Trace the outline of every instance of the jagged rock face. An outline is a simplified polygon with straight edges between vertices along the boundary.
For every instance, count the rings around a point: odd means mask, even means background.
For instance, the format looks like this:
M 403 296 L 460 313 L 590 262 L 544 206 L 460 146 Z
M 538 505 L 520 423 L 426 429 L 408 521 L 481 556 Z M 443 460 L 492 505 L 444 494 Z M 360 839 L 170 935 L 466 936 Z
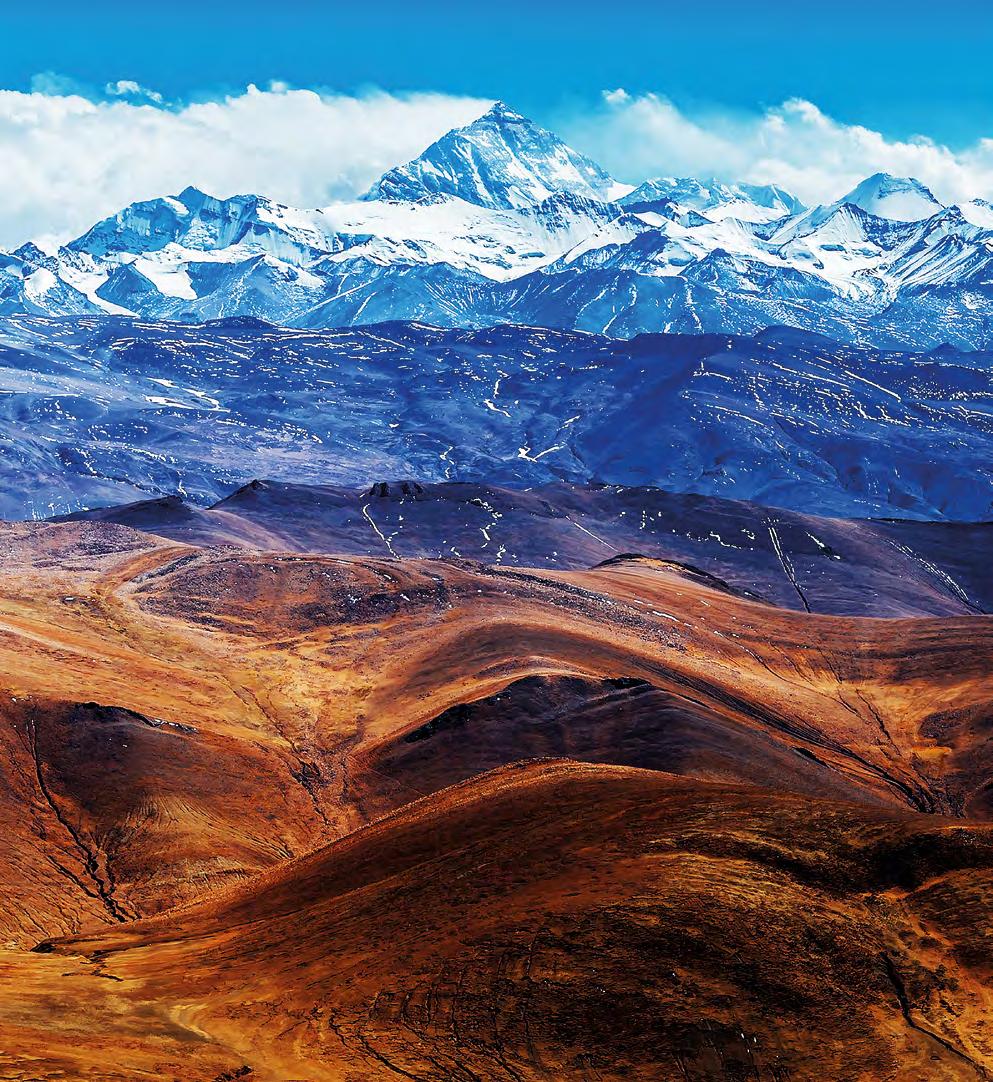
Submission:
M 385 174 L 362 200 L 313 210 L 292 209 L 257 194 L 218 199 L 194 189 L 127 207 L 52 254 L 26 243 L 0 263 L 0 313 L 114 313 L 187 321 L 248 315 L 298 327 L 340 327 L 404 319 L 444 326 L 481 327 L 512 323 L 630 336 L 655 331 L 753 333 L 773 325 L 792 325 L 859 344 L 926 349 L 946 343 L 985 349 L 993 339 L 993 213 L 981 199 L 946 208 L 918 181 L 876 173 L 834 203 L 809 209 L 780 186 L 664 177 L 630 190 L 555 136 L 499 102 L 483 117 L 442 137 L 420 157 Z
M 838 515 L 981 520 L 990 517 L 993 492 L 987 415 L 966 405 L 993 393 L 990 356 L 949 350 L 920 355 L 857 349 L 802 332 L 769 331 L 755 337 L 654 335 L 623 343 L 608 338 L 508 327 L 482 331 L 441 331 L 408 323 L 334 332 L 299 332 L 241 319 L 199 326 L 106 317 L 59 323 L 18 319 L 0 325 L 0 503 L 6 517 L 39 517 L 175 494 L 209 505 L 255 477 L 366 490 L 377 480 L 466 481 L 522 487 L 556 482 L 646 485 Z

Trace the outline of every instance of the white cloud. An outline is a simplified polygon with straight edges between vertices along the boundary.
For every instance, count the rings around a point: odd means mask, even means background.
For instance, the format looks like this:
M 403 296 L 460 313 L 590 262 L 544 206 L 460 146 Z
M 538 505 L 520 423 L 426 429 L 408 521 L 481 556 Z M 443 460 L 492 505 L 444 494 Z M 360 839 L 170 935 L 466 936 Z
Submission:
M 157 104 L 163 104 L 164 100 L 163 95 L 156 91 L 145 87 L 133 80 L 117 80 L 106 85 L 105 90 L 107 95 L 113 97 L 142 98 Z
M 105 88 L 110 100 L 94 100 L 55 75 L 37 76 L 30 93 L 0 90 L 0 245 L 10 248 L 30 238 L 68 239 L 132 201 L 177 192 L 191 184 L 220 197 L 249 192 L 265 194 L 294 206 L 313 207 L 362 192 L 386 169 L 415 156 L 445 131 L 466 123 L 486 110 L 492 101 L 432 93 L 341 95 L 291 89 L 278 83 L 266 89 L 251 88 L 218 100 L 169 107 L 156 101 L 152 92 L 127 79 Z
M 866 127 L 838 122 L 810 102 L 794 98 L 759 114 L 713 110 L 690 114 L 660 95 L 649 94 L 634 96 L 620 89 L 604 93 L 602 106 L 585 116 L 563 119 L 562 132 L 621 179 L 634 183 L 655 175 L 716 176 L 721 179 L 781 184 L 809 203 L 833 201 L 872 173 L 880 171 L 919 178 L 946 203 L 993 195 L 993 140 L 985 139 L 957 153 L 923 136 L 907 140 L 893 140 Z
M 611 106 L 623 106 L 627 104 L 631 101 L 631 96 L 624 88 L 616 88 L 612 90 L 603 91 L 603 98 L 606 103 Z

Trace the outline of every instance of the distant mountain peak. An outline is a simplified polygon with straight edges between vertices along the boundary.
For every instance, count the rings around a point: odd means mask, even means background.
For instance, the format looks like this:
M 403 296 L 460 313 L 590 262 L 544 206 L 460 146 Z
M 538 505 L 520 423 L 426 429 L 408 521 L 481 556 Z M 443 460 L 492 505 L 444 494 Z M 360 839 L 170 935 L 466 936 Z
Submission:
M 921 182 L 915 178 L 900 176 L 880 171 L 870 175 L 858 187 L 883 193 L 888 193 L 897 191 L 912 190 L 924 193 L 934 198 L 929 189 Z
M 535 205 L 557 192 L 568 192 L 607 202 L 619 193 L 619 185 L 598 165 L 570 147 L 559 138 L 499 100 L 487 112 L 466 126 L 447 132 L 416 159 L 387 172 L 363 198 L 367 200 L 418 201 L 433 195 L 454 196 L 490 209 L 517 209 Z
M 982 198 L 975 199 L 959 204 L 959 209 L 965 219 L 971 224 L 976 225 L 984 229 L 993 230 L 993 204 Z
M 490 118 L 500 121 L 511 122 L 522 122 L 529 123 L 526 117 L 522 114 L 513 109 L 506 103 L 501 100 L 497 100 L 475 123 Z
M 874 215 L 896 221 L 910 222 L 922 220 L 942 210 L 943 206 L 923 183 L 913 178 L 895 176 L 887 173 L 877 172 L 864 180 L 838 202 L 850 203 Z

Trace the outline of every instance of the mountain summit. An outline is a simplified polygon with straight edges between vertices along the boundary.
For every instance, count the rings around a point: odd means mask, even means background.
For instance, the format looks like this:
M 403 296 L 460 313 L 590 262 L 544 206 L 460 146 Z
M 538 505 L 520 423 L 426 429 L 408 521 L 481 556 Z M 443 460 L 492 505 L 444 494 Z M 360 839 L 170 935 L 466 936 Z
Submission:
M 433 195 L 456 196 L 471 203 L 494 209 L 517 209 L 537 204 L 552 194 L 565 192 L 599 200 L 610 200 L 626 191 L 593 161 L 576 152 L 554 134 L 538 126 L 500 101 L 482 116 L 468 125 L 445 134 L 419 157 L 386 173 L 363 198 L 367 200 L 417 201 Z
M 919 221 L 930 217 L 942 210 L 943 206 L 926 186 L 912 178 L 897 177 L 884 173 L 877 173 L 864 180 L 839 202 L 852 204 L 875 216 L 896 221 L 909 222 Z

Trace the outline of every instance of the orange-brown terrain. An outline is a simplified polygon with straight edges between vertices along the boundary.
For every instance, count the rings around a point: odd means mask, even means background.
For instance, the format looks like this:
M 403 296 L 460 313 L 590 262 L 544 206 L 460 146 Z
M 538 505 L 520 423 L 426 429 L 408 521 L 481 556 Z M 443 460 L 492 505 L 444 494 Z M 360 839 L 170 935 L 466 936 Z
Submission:
M 506 568 L 462 560 L 371 558 L 188 544 L 104 521 L 0 525 L 0 823 L 7 850 L 0 866 L 0 1079 L 229 1080 L 432 1080 L 975 1079 L 993 1075 L 993 618 L 978 613 L 891 619 L 821 615 L 772 605 L 714 575 L 654 556 L 618 556 L 588 570 Z

